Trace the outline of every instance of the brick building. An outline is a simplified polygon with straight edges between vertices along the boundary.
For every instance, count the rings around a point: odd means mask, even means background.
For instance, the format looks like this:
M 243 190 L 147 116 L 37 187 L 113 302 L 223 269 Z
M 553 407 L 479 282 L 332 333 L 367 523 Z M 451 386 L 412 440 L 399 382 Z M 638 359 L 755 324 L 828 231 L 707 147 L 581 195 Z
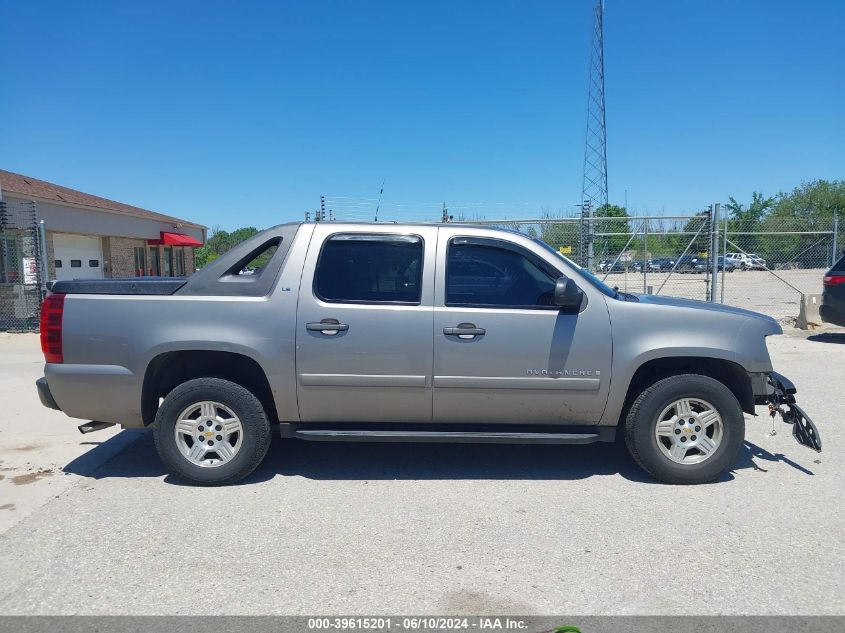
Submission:
M 146 275 L 169 276 L 188 275 L 195 271 L 194 249 L 206 241 L 206 226 L 110 200 L 11 172 L 0 170 L 0 198 L 7 210 L 25 205 L 34 207 L 37 220 L 43 220 L 46 233 L 48 280 L 82 278 L 129 277 Z M 18 256 L 25 251 L 25 238 L 7 230 L 0 245 L 0 286 L 25 283 L 23 269 L 27 264 L 27 258 Z

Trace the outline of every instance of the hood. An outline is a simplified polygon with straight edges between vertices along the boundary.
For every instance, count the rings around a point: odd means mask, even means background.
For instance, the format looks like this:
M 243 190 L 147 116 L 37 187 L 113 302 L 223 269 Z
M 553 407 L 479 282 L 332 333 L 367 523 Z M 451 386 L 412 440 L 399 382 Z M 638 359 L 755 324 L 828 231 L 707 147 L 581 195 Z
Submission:
M 640 303 L 695 309 L 735 316 L 746 317 L 758 321 L 760 325 L 765 325 L 769 334 L 782 334 L 782 328 L 774 318 L 754 311 L 716 303 L 673 297 L 653 295 L 636 295 Z

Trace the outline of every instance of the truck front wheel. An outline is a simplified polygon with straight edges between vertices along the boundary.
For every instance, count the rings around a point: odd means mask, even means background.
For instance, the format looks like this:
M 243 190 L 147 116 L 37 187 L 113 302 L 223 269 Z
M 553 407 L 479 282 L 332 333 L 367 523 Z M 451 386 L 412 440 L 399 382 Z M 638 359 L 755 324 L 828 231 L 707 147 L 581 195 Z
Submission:
M 728 469 L 737 457 L 744 440 L 744 418 L 740 405 L 733 393 L 722 383 L 710 377 L 696 374 L 682 374 L 662 379 L 642 391 L 630 407 L 625 424 L 625 438 L 629 451 L 639 465 L 656 478 L 666 483 L 677 484 L 694 484 L 712 481 Z
M 270 446 L 271 436 L 270 425 L 261 402 L 250 391 L 235 383 L 217 378 L 200 378 L 185 382 L 171 391 L 164 400 L 156 416 L 154 427 L 155 442 L 159 455 L 172 472 L 184 478 L 203 485 L 219 485 L 235 483 L 250 474 L 264 458 Z

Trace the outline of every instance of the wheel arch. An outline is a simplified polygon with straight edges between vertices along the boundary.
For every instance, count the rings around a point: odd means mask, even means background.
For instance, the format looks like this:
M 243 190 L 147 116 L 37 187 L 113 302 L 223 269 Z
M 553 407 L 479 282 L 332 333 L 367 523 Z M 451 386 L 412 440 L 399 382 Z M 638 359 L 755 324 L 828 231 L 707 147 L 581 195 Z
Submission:
M 152 424 L 158 411 L 160 399 L 165 397 L 175 387 L 189 380 L 207 377 L 228 380 L 249 390 L 258 398 L 271 422 L 278 420 L 277 411 L 269 381 L 263 368 L 255 359 L 237 352 L 206 350 L 178 350 L 160 353 L 148 363 L 143 379 L 141 395 L 141 407 L 142 419 L 145 426 Z
M 755 406 L 751 380 L 745 368 L 735 362 L 723 358 L 692 356 L 664 356 L 647 360 L 638 366 L 628 384 L 625 399 L 620 415 L 620 423 L 624 420 L 635 398 L 647 387 L 664 378 L 684 374 L 697 374 L 710 377 L 724 384 L 735 395 L 743 412 L 755 414 Z

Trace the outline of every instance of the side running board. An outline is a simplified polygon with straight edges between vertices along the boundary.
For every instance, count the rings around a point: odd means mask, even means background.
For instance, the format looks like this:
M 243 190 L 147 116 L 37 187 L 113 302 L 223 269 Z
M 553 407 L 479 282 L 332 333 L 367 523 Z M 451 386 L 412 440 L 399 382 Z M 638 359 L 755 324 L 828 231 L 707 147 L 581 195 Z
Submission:
M 576 432 L 550 431 L 524 431 L 468 430 L 464 428 L 452 430 L 411 430 L 367 428 L 354 429 L 342 428 L 312 428 L 301 425 L 282 425 L 281 433 L 283 437 L 292 437 L 309 441 L 412 442 L 477 443 L 548 444 L 587 444 L 601 441 L 609 442 L 614 440 L 616 427 L 583 427 Z

